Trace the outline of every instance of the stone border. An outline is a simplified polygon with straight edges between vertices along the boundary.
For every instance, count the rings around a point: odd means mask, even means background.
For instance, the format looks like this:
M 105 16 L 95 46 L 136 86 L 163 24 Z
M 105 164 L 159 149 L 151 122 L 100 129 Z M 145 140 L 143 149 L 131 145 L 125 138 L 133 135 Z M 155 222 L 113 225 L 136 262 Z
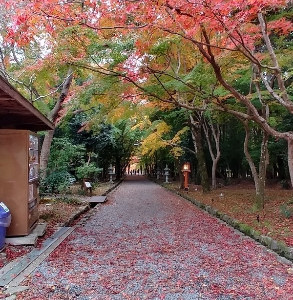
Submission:
M 77 219 L 83 214 L 90 210 L 90 205 L 88 204 L 86 205 L 81 207 L 80 210 L 75 213 L 65 222 L 60 226 L 62 227 L 70 227 L 75 220 Z
M 117 182 L 116 183 L 114 182 L 113 186 L 108 190 L 104 193 L 103 192 L 102 196 L 106 196 L 108 194 L 112 191 L 122 183 L 124 179 L 124 177 L 122 178 Z
M 169 191 L 176 194 L 189 201 L 196 206 L 201 209 L 205 211 L 211 215 L 223 221 L 232 227 L 239 231 L 245 235 L 250 237 L 279 255 L 284 257 L 292 262 L 293 262 L 293 247 L 289 247 L 283 242 L 275 240 L 270 237 L 261 234 L 248 225 L 240 222 L 210 206 L 202 203 L 198 201 L 179 191 L 175 191 L 170 189 L 160 183 L 160 185 Z M 155 183 L 159 184 L 158 182 Z
M 72 223 L 82 215 L 87 212 L 91 209 L 90 204 L 89 202 L 87 205 L 81 207 L 80 210 L 75 213 L 65 222 L 60 226 L 63 227 L 68 227 L 72 225 Z M 114 183 L 112 187 L 102 194 L 102 196 L 105 196 L 113 190 L 118 186 L 120 185 L 123 180 L 124 179 L 122 179 L 115 183 Z
M 89 204 L 83 206 L 75 213 L 65 222 L 61 225 L 61 228 L 68 227 L 70 227 L 75 220 L 85 213 L 91 210 L 90 204 L 88 203 Z M 10 300 L 16 299 L 17 294 L 23 290 L 28 288 L 27 287 L 17 286 L 19 287 L 15 287 L 11 290 L 4 291 L 4 287 L 2 291 L 2 292 L 6 293 L 6 298 L 4 299 L 12 299 Z M 115 183 L 114 183 L 112 187 L 104 193 L 103 194 L 104 196 L 111 192 L 113 190 L 120 185 L 124 178 L 122 178 L 122 179 Z M 23 257 L 19 257 L 17 260 L 10 262 L 15 266 L 26 256 L 21 256 Z M 52 238 L 50 235 L 45 241 L 45 242 Z M 26 255 L 28 255 L 32 252 L 30 252 Z M 8 266 L 7 264 L 6 267 Z M 1 288 L 0 291 L 1 293 Z

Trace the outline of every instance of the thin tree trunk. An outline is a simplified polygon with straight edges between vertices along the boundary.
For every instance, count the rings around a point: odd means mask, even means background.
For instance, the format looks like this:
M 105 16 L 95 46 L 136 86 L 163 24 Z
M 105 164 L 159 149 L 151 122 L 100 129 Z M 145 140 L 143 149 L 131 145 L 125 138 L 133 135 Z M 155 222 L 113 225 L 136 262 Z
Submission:
M 268 162 L 268 140 L 269 136 L 266 132 L 262 131 L 263 136 L 261 148 L 261 152 L 259 166 L 259 194 L 255 196 L 257 196 L 256 203 L 257 201 L 257 207 L 264 209 L 265 199 L 265 191 L 266 177 L 266 173 Z
M 216 175 L 217 165 L 219 161 L 221 153 L 220 152 L 220 131 L 218 123 L 217 126 L 216 130 L 214 126 L 212 123 L 207 124 L 207 122 L 212 121 L 210 120 L 208 121 L 204 120 L 203 125 L 203 127 L 206 138 L 208 145 L 210 155 L 212 159 L 212 189 L 216 189 L 217 184 Z M 210 127 L 215 147 L 215 154 L 214 152 L 209 131 L 209 127 Z
M 50 153 L 50 149 L 54 134 L 54 131 L 56 130 L 50 130 L 45 133 L 45 136 L 42 144 L 40 156 L 40 165 L 41 177 L 44 178 L 46 177 L 46 172 L 48 164 L 48 161 Z
M 291 187 L 293 187 L 293 141 L 292 139 L 288 139 L 288 166 L 291 182 Z
M 259 193 L 260 188 L 259 187 L 259 182 L 258 173 L 256 167 L 250 154 L 248 149 L 248 145 L 250 137 L 250 134 L 248 122 L 246 119 L 243 123 L 244 125 L 246 136 L 245 134 L 244 147 L 244 153 L 247 161 L 250 167 L 254 181 L 256 193 L 257 196 Z
M 197 123 L 194 119 L 192 115 L 190 115 L 191 125 L 191 131 L 194 144 L 196 152 L 198 164 L 198 171 L 200 176 L 203 193 L 206 193 L 210 191 L 210 187 L 208 175 L 205 158 L 204 152 L 202 144 L 201 126 L 200 122 Z
M 260 158 L 259 167 L 259 171 L 257 171 L 256 167 L 249 152 L 248 148 L 248 144 L 250 136 L 248 121 L 243 122 L 246 134 L 244 144 L 244 152 L 249 165 L 251 170 L 254 181 L 256 194 L 256 202 L 257 208 L 264 208 L 266 175 L 266 171 L 268 163 L 268 139 L 269 135 L 266 132 L 262 131 L 263 137 L 262 141 Z

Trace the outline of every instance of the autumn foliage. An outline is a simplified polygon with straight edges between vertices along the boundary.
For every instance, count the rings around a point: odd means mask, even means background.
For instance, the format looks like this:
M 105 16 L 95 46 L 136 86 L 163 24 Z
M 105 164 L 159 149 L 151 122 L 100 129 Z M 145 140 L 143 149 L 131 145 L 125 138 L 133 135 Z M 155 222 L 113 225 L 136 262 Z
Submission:
M 188 1 L 184 0 L 178 1 L 120 1 L 116 0 L 104 1 L 74 1 L 62 2 L 55 0 L 40 1 L 34 0 L 32 1 L 5 1 L 6 10 L 15 12 L 7 37 L 15 39 L 21 44 L 29 42 L 35 34 L 46 32 L 53 35 L 55 31 L 61 28 L 78 25 L 93 29 L 99 34 L 104 30 L 116 29 L 124 33 L 128 30 L 138 29 L 146 31 L 150 34 L 155 30 L 177 34 L 193 41 L 201 42 L 201 31 L 204 26 L 214 42 L 215 46 L 231 49 L 236 48 L 243 44 L 251 48 L 260 37 L 260 30 L 256 24 L 257 14 L 261 12 L 268 12 L 285 8 L 287 4 L 285 0 L 266 0 L 250 1 L 238 0 Z M 277 21 L 273 21 L 268 24 L 268 29 L 281 32 L 285 35 L 292 30 L 292 23 L 284 18 Z
M 154 100 L 193 110 L 205 109 L 209 103 L 209 109 L 228 113 L 241 119 L 254 123 L 265 133 L 275 138 L 286 140 L 289 148 L 288 161 L 293 161 L 293 136 L 291 132 L 282 132 L 270 123 L 270 115 L 264 113 L 265 109 L 269 109 L 269 105 L 277 103 L 280 109 L 284 108 L 292 115 L 293 107 L 284 79 L 283 69 L 271 39 L 281 35 L 284 40 L 292 32 L 292 18 L 284 13 L 292 3 L 284 0 L 212 0 L 190 1 L 186 0 L 128 1 L 115 0 L 103 1 L 88 0 L 78 1 L 37 0 L 16 2 L 11 0 L 4 2 L 6 10 L 15 12 L 11 15 L 6 40 L 15 42 L 20 46 L 25 46 L 35 39 L 44 40 L 52 46 L 48 56 L 77 69 L 82 69 L 92 73 L 120 77 L 125 85 L 125 90 L 120 92 L 123 98 L 126 94 L 127 99 L 135 99 L 139 92 L 149 100 Z M 246 94 L 235 87 L 235 79 L 240 68 L 245 69 L 254 69 L 250 79 L 252 88 Z M 201 73 L 212 73 L 213 78 L 198 89 L 198 80 L 184 76 L 193 71 Z M 127 39 L 133 42 L 132 48 L 122 48 L 115 52 L 111 43 L 116 42 L 116 46 L 121 44 Z M 154 53 L 154 48 L 166 41 L 170 42 L 169 51 Z M 262 108 L 258 109 L 252 101 L 252 97 L 258 98 Z M 293 186 L 293 164 L 289 164 L 291 182 Z M 263 92 L 270 100 L 265 104 L 261 97 Z M 234 99 L 237 105 L 227 105 L 228 99 Z M 178 51 L 171 48 L 174 44 L 182 46 Z M 204 65 L 203 69 L 198 68 L 200 64 Z M 178 64 L 174 68 L 174 61 Z M 130 89 L 128 83 L 133 85 Z

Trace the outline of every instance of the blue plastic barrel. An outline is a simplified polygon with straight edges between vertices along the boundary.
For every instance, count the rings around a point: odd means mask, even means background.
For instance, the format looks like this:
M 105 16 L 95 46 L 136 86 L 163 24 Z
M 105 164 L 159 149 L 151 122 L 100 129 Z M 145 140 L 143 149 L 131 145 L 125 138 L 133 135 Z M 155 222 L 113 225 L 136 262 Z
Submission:
M 11 214 L 7 206 L 2 202 L 0 202 L 0 251 L 4 248 L 5 244 L 6 228 L 10 225 L 11 221 Z

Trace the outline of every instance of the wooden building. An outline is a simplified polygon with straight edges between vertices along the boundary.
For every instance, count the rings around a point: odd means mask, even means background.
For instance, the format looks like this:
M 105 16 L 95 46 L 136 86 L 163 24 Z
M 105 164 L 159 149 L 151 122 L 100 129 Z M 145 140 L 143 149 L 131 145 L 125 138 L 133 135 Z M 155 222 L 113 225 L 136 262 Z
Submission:
M 7 236 L 21 236 L 29 234 L 38 221 L 38 209 L 39 197 L 38 193 L 39 159 L 39 144 L 36 132 L 41 131 L 54 129 L 54 125 L 44 116 L 12 86 L 3 78 L 0 75 L 0 202 L 2 202 L 9 208 L 12 219 L 11 224 L 7 229 Z

